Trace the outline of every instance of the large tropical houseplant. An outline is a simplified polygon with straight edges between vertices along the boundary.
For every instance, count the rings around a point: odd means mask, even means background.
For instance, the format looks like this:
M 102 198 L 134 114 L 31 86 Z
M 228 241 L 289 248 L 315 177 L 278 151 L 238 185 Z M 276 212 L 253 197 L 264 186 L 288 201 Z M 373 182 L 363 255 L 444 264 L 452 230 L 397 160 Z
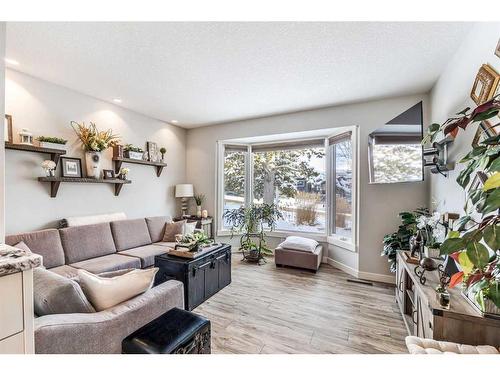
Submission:
M 283 218 L 282 214 L 276 204 L 270 204 L 264 203 L 262 204 L 252 204 L 247 207 L 241 207 L 237 209 L 226 210 L 223 215 L 224 222 L 230 226 L 232 236 L 236 233 L 241 234 L 240 243 L 240 250 L 245 254 L 258 261 L 262 259 L 262 255 L 267 254 L 272 254 L 272 250 L 267 245 L 265 237 L 266 230 L 273 231 L 276 227 L 277 221 Z
M 465 167 L 459 174 L 456 180 L 461 187 L 468 190 L 464 213 L 440 247 L 440 255 L 450 255 L 460 266 L 461 271 L 451 276 L 450 287 L 462 283 L 464 292 L 483 312 L 500 308 L 500 220 L 499 212 L 500 204 L 500 135 L 493 135 L 474 146 L 460 161 Z M 457 137 L 460 129 L 464 130 L 472 125 L 498 116 L 500 105 L 498 96 L 473 109 L 467 108 L 462 111 L 442 124 L 432 124 L 429 128 L 425 140 L 433 141 L 439 137 L 448 136 Z M 477 173 L 481 173 L 485 180 L 483 185 L 475 188 L 469 185 Z

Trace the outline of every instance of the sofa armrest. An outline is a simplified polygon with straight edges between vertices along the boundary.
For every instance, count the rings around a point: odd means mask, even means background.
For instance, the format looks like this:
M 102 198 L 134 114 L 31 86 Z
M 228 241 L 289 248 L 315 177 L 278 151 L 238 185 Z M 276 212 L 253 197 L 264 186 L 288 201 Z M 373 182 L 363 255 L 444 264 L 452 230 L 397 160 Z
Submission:
M 170 280 L 153 288 L 142 294 L 109 309 L 100 312 L 83 314 L 58 314 L 42 316 L 35 319 L 35 353 L 97 353 L 121 353 L 122 340 L 128 335 L 174 307 L 184 308 L 184 288 L 180 281 Z

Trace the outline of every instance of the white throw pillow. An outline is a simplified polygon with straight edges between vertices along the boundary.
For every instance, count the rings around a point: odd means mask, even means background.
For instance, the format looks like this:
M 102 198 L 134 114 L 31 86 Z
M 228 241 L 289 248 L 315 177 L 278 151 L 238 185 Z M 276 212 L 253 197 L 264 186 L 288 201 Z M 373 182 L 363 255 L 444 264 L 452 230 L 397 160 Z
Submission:
M 150 268 L 145 270 L 136 269 L 122 275 L 111 277 L 103 277 L 96 275 L 84 270 L 78 270 L 78 280 L 85 295 L 94 307 L 96 311 L 101 311 L 121 303 L 150 289 L 154 281 L 154 278 L 159 268 Z
M 297 236 L 289 236 L 278 246 L 285 249 L 295 250 L 309 252 L 314 252 L 319 244 L 318 242 L 312 239 L 305 238 Z
M 183 235 L 192 234 L 193 234 L 196 228 L 197 222 L 187 222 L 184 224 L 183 231 Z

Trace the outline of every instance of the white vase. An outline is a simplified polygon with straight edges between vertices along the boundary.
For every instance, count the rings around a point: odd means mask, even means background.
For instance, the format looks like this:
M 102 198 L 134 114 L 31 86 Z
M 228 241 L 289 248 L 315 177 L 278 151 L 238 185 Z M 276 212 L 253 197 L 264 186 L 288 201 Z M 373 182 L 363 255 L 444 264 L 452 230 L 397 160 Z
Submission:
M 198 217 L 202 217 L 202 209 L 201 205 L 197 205 L 196 208 L 196 216 Z
M 86 165 L 87 177 L 92 178 L 99 178 L 100 176 L 100 172 L 101 152 L 97 152 L 93 151 L 91 152 L 87 152 L 85 153 Z

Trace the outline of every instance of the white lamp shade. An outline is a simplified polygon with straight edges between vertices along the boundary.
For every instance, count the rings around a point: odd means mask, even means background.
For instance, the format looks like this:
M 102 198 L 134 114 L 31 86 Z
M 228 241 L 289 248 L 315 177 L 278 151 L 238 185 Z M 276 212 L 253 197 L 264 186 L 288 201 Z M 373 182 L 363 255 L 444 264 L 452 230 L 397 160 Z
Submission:
M 193 185 L 191 184 L 177 184 L 175 188 L 175 194 L 176 198 L 191 197 L 193 197 L 194 193 Z

